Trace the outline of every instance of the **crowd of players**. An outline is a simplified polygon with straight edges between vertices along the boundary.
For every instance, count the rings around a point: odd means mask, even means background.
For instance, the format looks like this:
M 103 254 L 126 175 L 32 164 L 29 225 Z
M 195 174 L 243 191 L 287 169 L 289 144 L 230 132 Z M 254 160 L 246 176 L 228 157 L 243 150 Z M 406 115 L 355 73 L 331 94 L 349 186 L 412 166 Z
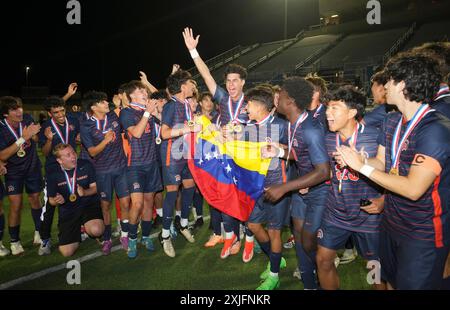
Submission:
M 279 271 L 287 266 L 283 257 L 281 231 L 286 226 L 290 227 L 298 261 L 298 272 L 305 289 L 338 289 L 337 250 L 355 246 L 363 259 L 380 261 L 382 282 L 374 284 L 376 289 L 439 289 L 448 287 L 450 273 L 449 254 L 450 228 L 450 93 L 448 84 L 450 43 L 429 43 L 397 55 L 372 77 L 372 94 L 376 108 L 366 112 L 367 96 L 353 85 L 328 85 L 318 76 L 286 77 L 281 85 L 260 84 L 244 93 L 247 71 L 237 64 L 228 65 L 225 74 L 225 89 L 217 84 L 197 50 L 200 36 L 194 37 L 192 29 L 186 28 L 183 33 L 184 42 L 209 92 L 199 94 L 196 82 L 188 72 L 175 65 L 164 90 L 158 91 L 141 71 L 141 80 L 124 83 L 113 98 L 114 110 L 103 92 L 91 91 L 84 94 L 82 102 L 83 111 L 67 112 L 65 103 L 77 90 L 77 84 L 71 84 L 65 97 L 49 97 L 44 105 L 50 118 L 39 126 L 24 112 L 20 98 L 1 97 L 0 146 L 0 174 L 4 176 L 5 184 L 0 183 L 0 199 L 7 195 L 9 202 L 8 227 L 10 238 L 10 250 L 2 244 L 5 216 L 0 202 L 0 256 L 18 255 L 24 252 L 19 238 L 24 187 L 28 195 L 35 228 L 34 243 L 39 245 L 39 255 L 51 254 L 51 230 L 55 209 L 58 208 L 58 249 L 66 257 L 75 254 L 84 234 L 100 240 L 103 253 L 108 256 L 112 247 L 111 208 L 115 199 L 120 225 L 120 241 L 129 258 L 138 256 L 138 230 L 142 231 L 140 242 L 149 252 L 155 250 L 150 234 L 154 225 L 163 225 L 158 238 L 166 255 L 173 258 L 176 254 L 172 241 L 174 230 L 191 243 L 196 242 L 188 221 L 192 204 L 196 210 L 195 228 L 203 224 L 202 211 L 203 201 L 188 166 L 186 138 L 202 130 L 197 120 L 202 114 L 212 122 L 211 129 L 221 131 L 221 141 L 238 140 L 268 143 L 261 151 L 262 156 L 272 160 L 265 180 L 264 193 L 258 200 L 248 221 L 244 223 L 210 206 L 210 228 L 214 231 L 204 247 L 222 244 L 221 259 L 239 253 L 243 243 L 242 261 L 250 262 L 258 246 L 269 260 L 257 289 L 270 290 L 280 287 Z M 39 146 L 45 158 L 44 177 L 37 150 Z M 44 204 L 39 198 L 44 192 Z

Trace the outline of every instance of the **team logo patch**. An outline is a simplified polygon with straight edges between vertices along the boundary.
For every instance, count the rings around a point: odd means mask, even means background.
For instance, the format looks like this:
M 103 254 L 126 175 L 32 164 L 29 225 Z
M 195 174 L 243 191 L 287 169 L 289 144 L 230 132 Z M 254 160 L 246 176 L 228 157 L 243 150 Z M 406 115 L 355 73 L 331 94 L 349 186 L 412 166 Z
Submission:
M 409 140 L 405 140 L 404 145 L 403 143 L 402 151 L 406 151 L 408 149 L 409 145 Z
M 106 198 L 106 193 L 105 192 L 101 192 L 100 194 L 102 198 Z
M 8 187 L 8 192 L 13 192 L 15 190 L 14 186 L 10 185 Z
M 323 233 L 322 229 L 319 229 L 317 232 L 317 237 L 318 239 L 322 239 L 323 237 Z
M 135 190 L 140 189 L 140 184 L 138 183 L 133 183 L 133 189 Z
M 240 111 L 240 114 L 246 114 L 247 112 L 246 108 L 242 108 Z
M 298 147 L 298 142 L 296 138 L 294 138 L 293 142 L 293 146 L 296 147 Z
M 112 127 L 117 128 L 119 126 L 117 122 L 115 120 L 112 124 Z
M 176 175 L 175 177 L 175 181 L 177 181 L 177 182 L 181 180 L 181 176 L 180 175 Z

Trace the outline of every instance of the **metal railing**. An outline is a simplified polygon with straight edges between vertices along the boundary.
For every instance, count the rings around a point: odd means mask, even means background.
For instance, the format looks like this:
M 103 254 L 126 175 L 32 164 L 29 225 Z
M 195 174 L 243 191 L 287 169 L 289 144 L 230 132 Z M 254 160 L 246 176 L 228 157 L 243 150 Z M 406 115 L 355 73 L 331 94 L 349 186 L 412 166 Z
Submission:
M 414 33 L 417 24 L 415 21 L 408 29 L 391 47 L 384 55 L 382 61 L 382 65 L 386 64 L 389 59 L 390 58 L 400 50 L 401 48 L 405 43 Z

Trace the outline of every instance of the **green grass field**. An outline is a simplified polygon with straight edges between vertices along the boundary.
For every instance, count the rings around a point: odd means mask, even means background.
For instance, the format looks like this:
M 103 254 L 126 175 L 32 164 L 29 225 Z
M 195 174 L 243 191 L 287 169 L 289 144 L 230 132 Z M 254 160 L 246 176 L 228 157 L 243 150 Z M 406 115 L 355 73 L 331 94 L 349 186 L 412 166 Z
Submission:
M 183 290 L 189 289 L 196 290 L 253 290 L 259 285 L 259 275 L 264 269 L 269 259 L 263 254 L 256 254 L 250 263 L 242 263 L 242 254 L 243 246 L 239 255 L 231 256 L 224 260 L 220 258 L 221 245 L 211 249 L 207 249 L 202 246 L 208 239 L 211 232 L 208 228 L 209 220 L 198 230 L 194 231 L 196 242 L 190 245 L 182 236 L 178 236 L 174 244 L 177 256 L 171 259 L 165 255 L 156 240 L 154 240 L 156 251 L 150 254 L 141 246 L 136 260 L 129 260 L 124 250 L 119 250 L 108 256 L 101 256 L 85 262 L 81 263 L 81 285 L 67 285 L 66 276 L 70 269 L 64 269 L 15 286 L 11 289 L 73 290 L 96 289 L 124 289 Z M 82 243 L 75 256 L 70 259 L 63 258 L 57 249 L 57 212 L 55 216 L 52 232 L 52 254 L 48 256 L 38 256 L 38 247 L 32 245 L 34 229 L 29 205 L 26 198 L 22 213 L 21 238 L 25 253 L 18 257 L 9 256 L 0 258 L 0 285 L 8 282 L 67 262 L 72 259 L 77 259 L 100 250 L 99 244 L 94 240 L 89 239 Z M 342 289 L 371 289 L 366 280 L 367 272 L 365 268 L 365 262 L 359 258 L 350 264 L 339 266 L 338 270 Z M 287 268 L 280 272 L 281 284 L 280 289 L 287 290 L 303 289 L 302 283 L 292 276 L 297 264 L 295 249 L 283 249 L 283 255 L 287 261 Z M 9 236 L 6 228 L 2 243 L 9 248 Z M 6 197 L 3 202 L 6 217 L 8 213 L 8 202 Z M 290 234 L 286 229 L 283 236 L 285 241 Z M 208 216 L 208 207 L 205 207 L 205 215 Z M 118 239 L 114 239 L 114 245 L 119 244 Z M 151 232 L 158 232 L 160 227 Z

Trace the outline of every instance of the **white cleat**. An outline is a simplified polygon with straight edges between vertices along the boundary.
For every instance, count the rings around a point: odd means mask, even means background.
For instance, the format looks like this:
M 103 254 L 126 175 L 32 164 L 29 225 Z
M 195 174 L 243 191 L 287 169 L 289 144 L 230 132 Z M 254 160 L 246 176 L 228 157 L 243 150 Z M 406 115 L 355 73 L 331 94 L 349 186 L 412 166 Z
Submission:
M 40 233 L 37 231 L 36 230 L 34 234 L 33 245 L 38 245 L 42 244 L 42 239 L 41 241 Z
M 185 228 L 180 230 L 180 232 L 186 239 L 189 243 L 194 243 L 195 241 L 195 240 L 189 229 L 187 227 Z
M 356 249 L 352 248 L 354 249 L 346 249 L 343 253 L 343 254 L 340 258 L 340 264 L 348 264 L 352 262 L 356 259 L 357 255 L 357 253 Z
M 17 256 L 15 255 L 19 255 L 25 252 L 22 246 L 20 241 L 16 241 L 18 242 L 11 242 L 10 247 L 11 245 L 11 251 L 12 255 Z
M 0 242 L 0 257 L 4 257 L 10 254 L 11 253 L 9 249 L 8 249 L 3 245 L 1 241 Z
M 176 254 L 170 237 L 166 238 L 162 238 L 161 232 L 158 237 L 161 244 L 163 248 L 164 253 L 168 256 L 173 258 Z
M 41 244 L 38 251 L 38 255 L 41 256 L 46 255 L 50 255 L 51 253 L 51 242 L 50 240 L 44 245 L 43 241 Z

